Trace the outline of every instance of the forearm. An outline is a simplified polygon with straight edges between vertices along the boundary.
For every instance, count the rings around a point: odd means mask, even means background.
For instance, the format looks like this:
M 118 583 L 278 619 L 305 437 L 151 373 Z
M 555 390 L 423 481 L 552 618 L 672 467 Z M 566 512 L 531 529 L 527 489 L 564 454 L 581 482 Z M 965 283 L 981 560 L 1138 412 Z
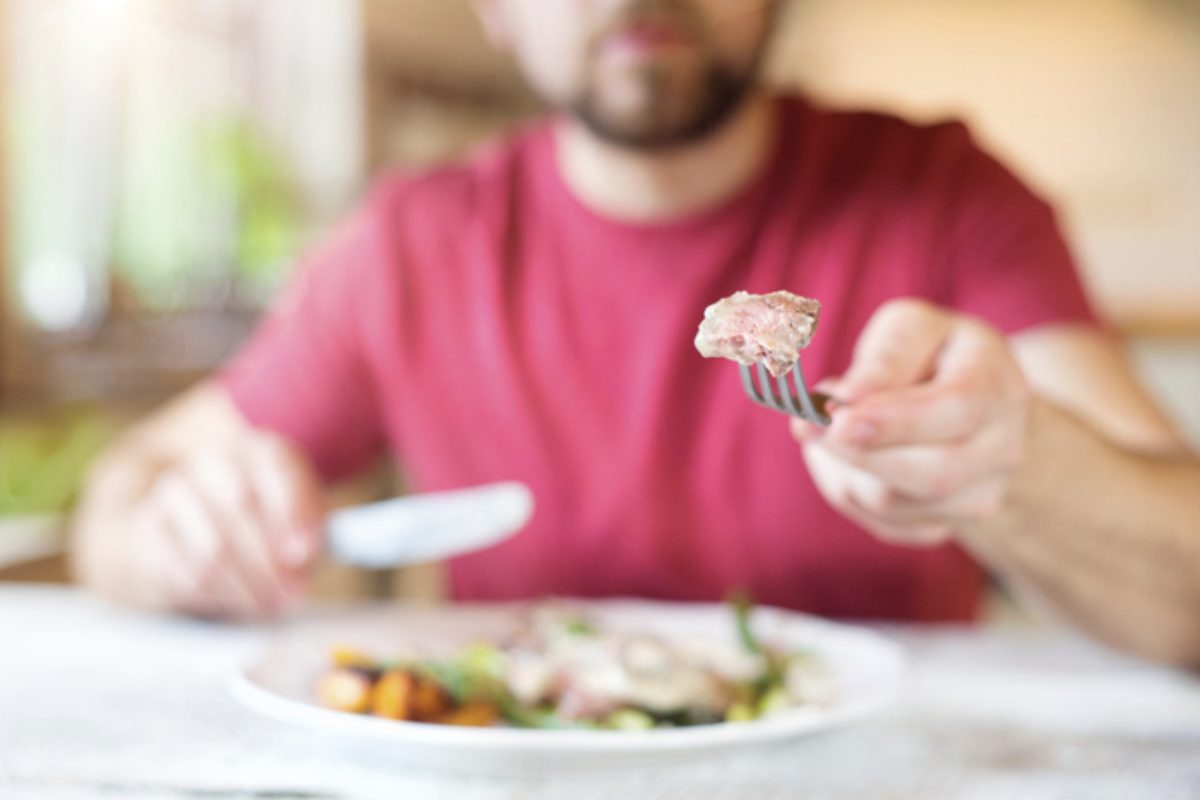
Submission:
M 960 534 L 964 544 L 1003 578 L 1101 639 L 1156 659 L 1200 666 L 1200 464 L 1192 457 L 1156 457 L 1121 451 L 1067 414 L 1040 400 L 1032 407 L 1028 466 L 1017 475 L 1003 513 L 984 522 L 974 524 Z

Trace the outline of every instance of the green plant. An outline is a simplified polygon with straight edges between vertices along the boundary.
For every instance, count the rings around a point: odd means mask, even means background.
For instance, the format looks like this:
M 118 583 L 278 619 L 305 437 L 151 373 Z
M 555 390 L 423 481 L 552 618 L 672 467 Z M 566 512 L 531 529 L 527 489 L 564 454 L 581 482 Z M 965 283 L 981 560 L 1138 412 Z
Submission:
M 62 513 L 68 510 L 76 496 L 84 474 L 92 459 L 111 438 L 114 432 L 114 425 L 95 411 L 75 408 L 38 419 L 7 419 L 0 422 L 0 516 Z

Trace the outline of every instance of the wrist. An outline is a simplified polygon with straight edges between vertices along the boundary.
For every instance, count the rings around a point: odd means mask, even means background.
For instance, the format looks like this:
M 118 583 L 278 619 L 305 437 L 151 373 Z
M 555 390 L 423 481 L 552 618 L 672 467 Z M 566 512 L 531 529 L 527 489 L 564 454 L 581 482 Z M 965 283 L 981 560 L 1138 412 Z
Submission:
M 963 527 L 962 532 L 965 537 L 990 536 L 1001 530 L 1027 527 L 1031 512 L 1055 497 L 1063 470 L 1061 454 L 1069 450 L 1066 433 L 1070 425 L 1070 418 L 1052 403 L 1032 393 L 1026 407 L 1023 421 L 1016 434 L 1017 440 L 1013 445 L 1015 455 L 1008 470 L 1003 493 L 994 513 L 975 520 Z

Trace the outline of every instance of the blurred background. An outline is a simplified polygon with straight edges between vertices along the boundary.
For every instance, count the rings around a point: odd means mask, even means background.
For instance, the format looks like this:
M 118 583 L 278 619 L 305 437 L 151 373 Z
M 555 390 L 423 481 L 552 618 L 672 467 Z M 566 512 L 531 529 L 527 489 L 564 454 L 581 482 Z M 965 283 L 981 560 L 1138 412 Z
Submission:
M 4 122 L 0 267 L 0 579 L 63 579 L 60 532 L 90 458 L 123 426 L 218 365 L 242 340 L 304 249 L 351 207 L 365 182 L 385 167 L 416 167 L 452 156 L 540 111 L 511 65 L 486 47 L 467 0 L 5 0 L 0 12 L 0 101 Z M 773 83 L 803 89 L 831 104 L 889 109 L 916 119 L 965 118 L 985 144 L 1058 205 L 1095 301 L 1128 345 L 1147 381 L 1194 441 L 1200 444 L 1200 0 L 791 0 L 770 68 Z M 436 594 L 437 574 L 429 569 L 401 576 L 351 574 L 331 569 L 320 581 L 324 593 Z M 348 499 L 388 491 L 385 471 L 343 492 Z

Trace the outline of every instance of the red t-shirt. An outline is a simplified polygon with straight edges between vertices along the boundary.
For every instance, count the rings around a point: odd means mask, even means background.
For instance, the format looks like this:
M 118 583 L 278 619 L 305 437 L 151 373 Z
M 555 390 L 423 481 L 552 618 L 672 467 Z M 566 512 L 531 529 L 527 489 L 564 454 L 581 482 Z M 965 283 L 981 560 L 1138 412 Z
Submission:
M 349 475 L 390 449 L 420 491 L 516 479 L 532 487 L 538 507 L 529 528 L 497 547 L 456 560 L 450 567 L 454 595 L 466 599 L 625 595 L 692 600 L 717 600 L 733 588 L 747 588 L 761 602 L 839 617 L 959 620 L 975 615 L 983 574 L 959 548 L 911 549 L 883 544 L 834 512 L 816 491 L 783 416 L 747 401 L 733 363 L 701 358 L 691 344 L 705 306 L 735 291 L 791 290 L 823 302 L 820 327 L 803 361 L 810 380 L 846 369 L 857 335 L 878 305 L 892 297 L 917 296 L 982 317 L 1006 331 L 1093 318 L 1051 209 L 974 144 L 960 123 L 918 127 L 883 115 L 823 111 L 794 96 L 777 101 L 780 135 L 769 162 L 752 184 L 712 209 L 662 224 L 621 223 L 587 209 L 570 193 L 556 169 L 549 125 L 531 128 L 456 166 L 383 180 L 356 218 L 311 259 L 292 288 L 222 378 L 247 420 L 295 440 L 329 481 Z

